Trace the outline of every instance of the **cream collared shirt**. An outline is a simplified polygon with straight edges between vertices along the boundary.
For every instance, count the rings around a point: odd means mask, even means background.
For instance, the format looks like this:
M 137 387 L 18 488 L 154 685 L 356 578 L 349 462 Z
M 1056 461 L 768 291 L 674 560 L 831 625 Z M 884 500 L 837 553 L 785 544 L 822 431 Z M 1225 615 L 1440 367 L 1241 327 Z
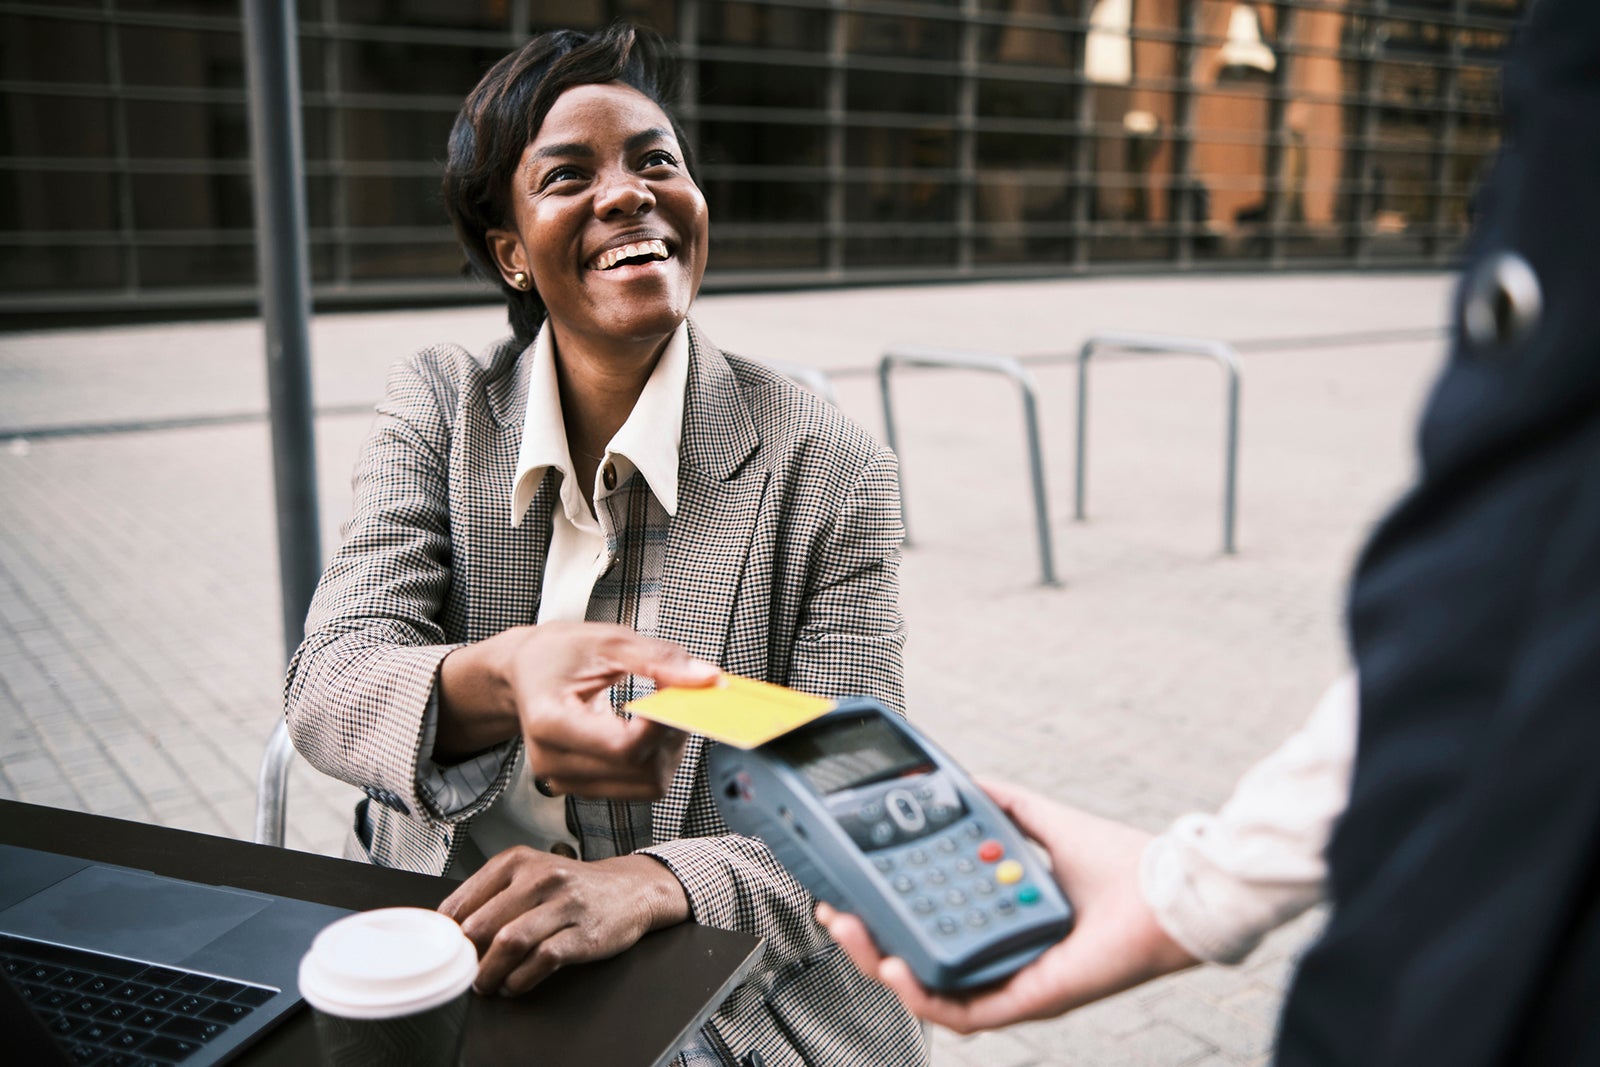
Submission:
M 681 324 L 669 340 L 630 415 L 608 444 L 589 493 L 596 505 L 592 511 L 575 478 L 559 397 L 554 336 L 547 321 L 535 339 L 523 433 L 510 503 L 510 524 L 519 525 L 549 468 L 560 471 L 560 506 L 553 509 L 551 539 L 544 572 L 538 623 L 585 619 L 595 583 L 612 563 L 609 544 L 615 544 L 607 510 L 598 504 L 639 472 L 668 515 L 676 514 L 679 454 L 689 362 L 687 322 Z M 544 796 L 535 787 L 523 759 L 504 793 L 470 825 L 470 837 L 485 858 L 514 845 L 525 844 L 548 851 L 559 842 L 577 852 L 580 843 L 567 826 L 565 798 Z M 609 710 L 608 696 L 600 695 L 596 705 Z

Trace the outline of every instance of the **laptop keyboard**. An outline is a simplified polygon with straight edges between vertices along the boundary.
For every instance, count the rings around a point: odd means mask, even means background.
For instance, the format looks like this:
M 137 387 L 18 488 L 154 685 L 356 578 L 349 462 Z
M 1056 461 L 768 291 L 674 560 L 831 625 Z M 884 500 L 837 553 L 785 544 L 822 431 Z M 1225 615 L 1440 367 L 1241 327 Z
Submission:
M 76 1063 L 98 1067 L 141 1067 L 182 1063 L 279 992 L 271 988 L 0 934 L 0 968 Z

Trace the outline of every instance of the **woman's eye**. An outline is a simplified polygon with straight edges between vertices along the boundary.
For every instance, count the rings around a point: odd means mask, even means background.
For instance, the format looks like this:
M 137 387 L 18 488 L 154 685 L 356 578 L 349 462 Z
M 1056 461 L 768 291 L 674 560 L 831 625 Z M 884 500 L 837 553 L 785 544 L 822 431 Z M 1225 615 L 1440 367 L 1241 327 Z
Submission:
M 678 161 L 671 153 L 663 149 L 656 149 L 648 153 L 644 158 L 643 163 L 645 167 L 676 166 Z
M 582 176 L 576 168 L 569 166 L 562 166 L 553 169 L 546 174 L 541 184 L 542 189 L 561 182 L 576 180 Z

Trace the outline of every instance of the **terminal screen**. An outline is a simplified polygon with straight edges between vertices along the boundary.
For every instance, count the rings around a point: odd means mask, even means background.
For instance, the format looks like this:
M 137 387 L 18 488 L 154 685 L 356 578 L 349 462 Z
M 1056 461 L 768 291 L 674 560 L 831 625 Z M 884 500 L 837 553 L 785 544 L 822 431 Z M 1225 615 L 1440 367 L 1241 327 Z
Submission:
M 807 729 L 770 743 L 779 756 L 794 766 L 813 788 L 824 795 L 913 772 L 932 771 L 927 755 L 879 715 L 869 714 Z

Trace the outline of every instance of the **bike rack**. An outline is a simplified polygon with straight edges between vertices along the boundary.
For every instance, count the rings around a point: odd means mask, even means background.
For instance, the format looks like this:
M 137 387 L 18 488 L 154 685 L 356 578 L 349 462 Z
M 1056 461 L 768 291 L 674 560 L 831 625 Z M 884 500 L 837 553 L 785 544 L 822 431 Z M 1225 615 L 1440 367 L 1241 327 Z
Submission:
M 1074 489 L 1076 521 L 1085 520 L 1086 473 L 1087 371 L 1089 359 L 1097 351 L 1112 350 L 1156 354 L 1191 354 L 1212 358 L 1222 366 L 1226 378 L 1227 418 L 1224 461 L 1225 471 L 1223 506 L 1223 553 L 1232 555 L 1236 553 L 1235 538 L 1239 393 L 1242 364 L 1238 353 L 1231 345 L 1219 340 L 1150 334 L 1109 332 L 1094 334 L 1085 341 L 1077 356 L 1076 464 Z
M 963 369 L 1002 374 L 1017 383 L 1022 396 L 1030 462 L 1042 585 L 1059 586 L 1053 567 L 1052 539 L 1045 486 L 1037 411 L 1036 387 L 1032 374 L 1013 357 L 924 347 L 896 347 L 886 351 L 879 362 L 878 373 L 889 448 L 899 454 L 889 382 L 891 370 L 896 366 L 947 369 Z M 902 470 L 901 504 L 902 522 L 907 527 L 906 544 L 910 544 Z

